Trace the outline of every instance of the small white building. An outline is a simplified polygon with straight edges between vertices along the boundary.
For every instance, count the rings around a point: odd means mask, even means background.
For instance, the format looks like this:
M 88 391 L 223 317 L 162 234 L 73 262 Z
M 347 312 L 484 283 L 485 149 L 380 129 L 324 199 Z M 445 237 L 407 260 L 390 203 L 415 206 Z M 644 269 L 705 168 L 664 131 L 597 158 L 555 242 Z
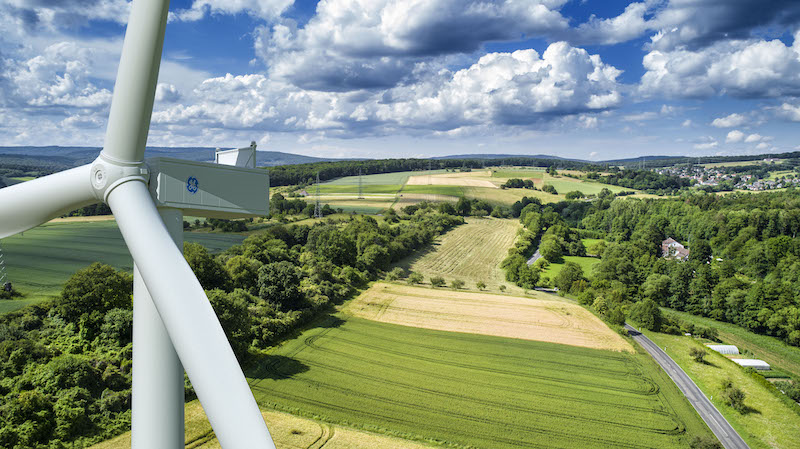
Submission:
M 744 367 L 749 367 L 753 368 L 757 370 L 770 370 L 770 365 L 763 360 L 755 359 L 730 359 L 734 362 Z
M 738 347 L 734 345 L 727 345 L 707 344 L 706 346 L 710 349 L 724 355 L 739 355 L 740 353 Z

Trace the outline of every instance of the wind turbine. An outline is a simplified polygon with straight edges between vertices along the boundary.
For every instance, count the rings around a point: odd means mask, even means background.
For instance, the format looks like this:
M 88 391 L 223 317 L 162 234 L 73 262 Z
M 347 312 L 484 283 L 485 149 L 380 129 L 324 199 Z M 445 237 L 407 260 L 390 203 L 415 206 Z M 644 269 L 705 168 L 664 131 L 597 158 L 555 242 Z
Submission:
M 71 210 L 103 201 L 111 208 L 126 244 L 134 260 L 134 332 L 132 423 L 132 443 L 134 448 L 184 448 L 183 369 L 187 372 L 219 441 L 224 448 L 275 448 L 251 390 L 204 291 L 175 242 L 182 239 L 182 210 L 204 210 L 217 216 L 248 215 L 248 205 L 239 204 L 228 183 L 236 184 L 242 177 L 249 186 L 262 186 L 267 173 L 245 169 L 163 160 L 148 166 L 143 159 L 150 123 L 167 19 L 169 0 L 134 0 L 123 46 L 103 149 L 93 163 L 0 190 L 0 239 L 30 229 Z M 184 183 L 185 190 L 178 192 L 173 189 L 176 179 Z M 255 192 L 240 192 L 251 199 Z M 243 171 L 231 177 L 229 170 Z M 265 200 L 261 189 L 260 202 Z

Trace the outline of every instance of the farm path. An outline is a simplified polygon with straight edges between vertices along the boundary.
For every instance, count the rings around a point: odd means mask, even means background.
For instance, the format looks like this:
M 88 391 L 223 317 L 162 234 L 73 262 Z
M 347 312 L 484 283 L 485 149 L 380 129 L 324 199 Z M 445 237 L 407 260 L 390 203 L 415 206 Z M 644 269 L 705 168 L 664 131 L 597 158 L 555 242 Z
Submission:
M 626 328 L 633 339 L 639 343 L 656 361 L 672 379 L 726 449 L 749 449 L 749 447 L 723 416 L 684 371 L 660 348 L 647 337 L 631 326 L 626 324 Z

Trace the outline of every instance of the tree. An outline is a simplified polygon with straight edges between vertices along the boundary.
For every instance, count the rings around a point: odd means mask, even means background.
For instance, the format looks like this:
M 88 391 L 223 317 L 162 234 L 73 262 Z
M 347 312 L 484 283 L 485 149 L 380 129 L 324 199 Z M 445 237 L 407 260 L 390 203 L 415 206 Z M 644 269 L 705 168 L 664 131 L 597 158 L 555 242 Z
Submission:
M 695 260 L 700 262 L 705 263 L 709 261 L 712 255 L 711 248 L 709 244 L 706 240 L 699 239 L 692 243 L 690 250 L 690 260 Z
M 77 322 L 81 316 L 86 315 L 99 314 L 98 319 L 102 318 L 102 314 L 116 308 L 131 310 L 132 306 L 131 298 L 132 292 L 132 275 L 116 270 L 108 265 L 95 263 L 84 269 L 78 271 L 67 280 L 62 291 L 61 298 L 57 300 L 54 308 L 57 314 L 69 322 Z
M 582 192 L 578 191 L 569 191 L 564 197 L 568 200 L 573 200 L 582 198 L 585 196 Z
M 455 290 L 457 290 L 463 288 L 465 282 L 459 279 L 455 279 L 451 281 L 451 287 Z
M 300 284 L 301 276 L 299 270 L 290 262 L 285 261 L 267 264 L 259 268 L 258 277 L 259 296 L 263 299 L 279 306 L 284 310 L 296 310 L 302 308 L 305 304 L 305 298 L 300 288 Z
M 421 274 L 414 272 L 413 272 L 409 274 L 408 279 L 408 283 L 413 285 L 414 284 L 420 284 L 423 282 L 423 278 Z
M 476 283 L 476 287 L 480 290 L 482 290 L 486 288 L 486 284 L 482 281 L 477 281 Z
M 212 256 L 205 247 L 196 243 L 184 242 L 184 256 L 202 286 L 205 290 L 218 289 L 229 291 L 231 287 L 231 279 L 221 263 Z
M 507 288 L 504 284 L 500 284 L 498 288 L 501 292 L 505 292 L 505 291 Z
M 459 199 L 455 207 L 458 214 L 462 216 L 466 216 L 470 215 L 472 207 L 471 201 L 462 196 Z
M 445 285 L 445 281 L 442 277 L 436 276 L 434 276 L 430 278 L 430 282 L 433 287 L 441 287 Z
M 240 289 L 229 294 L 219 289 L 208 291 L 208 298 L 215 312 L 237 358 L 241 362 L 246 358 L 248 349 L 252 339 L 250 314 L 248 310 L 248 302 L 255 302 L 254 298 L 248 301 L 249 293 Z
M 690 444 L 690 449 L 724 449 L 722 445 L 713 437 L 704 436 L 702 437 L 694 437 Z
M 649 298 L 661 305 L 666 306 L 670 293 L 671 278 L 667 275 L 651 274 L 646 280 L 642 286 L 642 289 L 645 297 Z
M 724 403 L 732 407 L 740 413 L 744 413 L 747 409 L 744 403 L 746 396 L 742 390 L 734 386 L 731 380 L 723 381 L 722 387 L 723 389 L 722 396 Z
M 570 292 L 574 282 L 584 279 L 584 275 L 581 266 L 574 262 L 569 261 L 568 260 L 554 279 L 554 284 L 559 290 L 561 292 L 565 294 Z
M 401 267 L 394 267 L 388 274 L 387 272 L 386 278 L 387 280 L 392 281 L 398 280 L 405 276 L 405 270 Z
M 704 349 L 700 348 L 692 347 L 689 352 L 690 356 L 697 362 L 700 363 L 704 363 L 704 360 L 707 355 L 707 351 Z
M 625 316 L 624 312 L 620 306 L 617 306 L 607 311 L 608 312 L 606 316 L 609 322 L 616 325 L 620 325 L 620 326 L 625 324 Z
M 661 312 L 657 304 L 652 299 L 646 299 L 632 306 L 630 315 L 632 319 L 647 329 L 656 332 L 660 330 L 662 322 L 662 317 Z
M 258 293 L 257 289 L 258 277 L 258 271 L 263 264 L 255 259 L 240 255 L 229 258 L 224 266 L 231 279 L 233 288 L 238 288 L 246 290 L 253 294 Z
M 559 194 L 558 193 L 554 186 L 550 184 L 546 184 L 542 186 L 542 191 L 555 195 Z
M 543 237 L 540 244 L 539 249 L 540 254 L 548 261 L 557 263 L 562 260 L 563 252 L 563 247 L 560 242 L 558 237 L 552 235 L 548 235 Z

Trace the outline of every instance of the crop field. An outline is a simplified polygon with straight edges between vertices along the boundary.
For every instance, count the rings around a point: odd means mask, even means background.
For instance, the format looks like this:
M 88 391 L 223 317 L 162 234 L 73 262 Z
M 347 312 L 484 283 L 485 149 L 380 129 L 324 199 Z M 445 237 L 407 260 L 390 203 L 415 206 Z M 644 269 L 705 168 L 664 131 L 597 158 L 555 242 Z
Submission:
M 501 448 L 661 448 L 688 447 L 689 436 L 707 433 L 702 423 L 644 355 L 582 348 L 548 343 L 430 330 L 346 317 L 346 321 L 332 316 L 329 324 L 309 330 L 272 352 L 248 377 L 259 405 L 319 420 L 441 445 Z
M 4 252 L 8 277 L 18 291 L 26 295 L 26 301 L 13 301 L 3 302 L 6 308 L 5 312 L 19 308 L 30 302 L 58 295 L 64 282 L 76 271 L 89 265 L 94 262 L 102 262 L 123 270 L 132 271 L 132 259 L 114 221 L 46 224 L 20 234 L 4 239 L 0 243 Z M 200 243 L 213 252 L 220 251 L 240 242 L 246 237 L 240 235 L 230 234 L 190 232 L 184 234 L 185 241 Z
M 585 276 L 590 279 L 592 278 L 592 271 L 595 265 L 596 265 L 600 262 L 600 258 L 573 256 L 563 256 L 564 262 L 562 263 L 552 263 L 545 268 L 542 273 L 542 276 L 547 276 L 552 280 L 558 275 L 567 262 L 573 262 L 578 264 L 582 269 Z
M 423 449 L 431 446 L 400 439 L 332 425 L 271 410 L 262 410 L 262 415 L 267 424 L 274 442 L 279 449 L 355 449 L 390 448 L 401 449 Z M 207 418 L 199 401 L 195 400 L 185 405 L 185 445 L 187 449 L 220 449 L 221 447 L 214 435 Z M 131 449 L 131 434 L 128 432 L 115 438 L 90 447 L 92 449 Z
M 789 372 L 800 378 L 800 348 L 791 346 L 774 337 L 756 334 L 734 324 L 719 321 L 669 309 L 663 309 L 666 314 L 674 315 L 687 322 L 706 327 L 712 327 L 718 330 L 720 339 L 726 343 L 738 346 L 740 350 L 748 349 L 758 358 L 767 362 L 772 366 Z
M 427 280 L 431 276 L 441 276 L 448 281 L 458 279 L 467 282 L 467 288 L 474 288 L 477 281 L 484 281 L 489 289 L 496 290 L 500 284 L 506 284 L 503 270 L 499 266 L 513 243 L 521 226 L 517 220 L 488 218 L 468 218 L 466 224 L 456 227 L 437 240 L 429 251 L 406 260 L 402 264 L 408 269 L 422 274 Z
M 548 298 L 553 296 L 537 293 L 542 299 L 525 298 L 477 292 L 454 291 L 447 289 L 435 289 L 383 283 L 376 283 L 368 290 L 347 305 L 345 311 L 359 317 L 382 322 L 431 329 L 558 343 L 590 348 L 634 352 L 631 345 L 596 317 L 578 305 Z
M 450 185 L 493 188 L 500 188 L 492 180 L 492 176 L 490 171 L 476 171 L 460 173 L 430 174 L 425 174 L 408 177 L 407 185 Z
M 703 348 L 702 344 L 695 338 L 654 333 L 645 331 L 648 337 L 661 347 L 666 347 L 668 355 L 673 358 L 712 401 L 717 408 L 748 444 L 752 448 L 772 448 L 787 449 L 800 447 L 800 416 L 768 391 L 740 367 L 722 355 L 713 351 L 708 351 L 705 363 L 696 363 L 689 354 L 690 348 Z M 746 396 L 744 403 L 748 410 L 741 414 L 722 402 L 722 382 L 729 378 L 734 385 L 742 390 Z
M 585 181 L 567 177 L 557 176 L 555 177 L 545 174 L 543 180 L 543 184 L 549 184 L 553 186 L 559 194 L 565 194 L 571 191 L 579 191 L 586 195 L 598 194 L 604 188 L 608 188 L 611 192 L 616 193 L 623 191 L 629 191 L 634 190 L 622 187 L 595 182 Z
M 361 178 L 362 185 L 397 185 L 401 186 L 407 183 L 409 177 L 422 174 L 437 174 L 446 173 L 446 170 L 433 170 L 429 171 L 411 171 L 391 173 L 364 175 Z M 321 186 L 358 186 L 359 182 L 359 176 L 349 176 L 321 183 Z

